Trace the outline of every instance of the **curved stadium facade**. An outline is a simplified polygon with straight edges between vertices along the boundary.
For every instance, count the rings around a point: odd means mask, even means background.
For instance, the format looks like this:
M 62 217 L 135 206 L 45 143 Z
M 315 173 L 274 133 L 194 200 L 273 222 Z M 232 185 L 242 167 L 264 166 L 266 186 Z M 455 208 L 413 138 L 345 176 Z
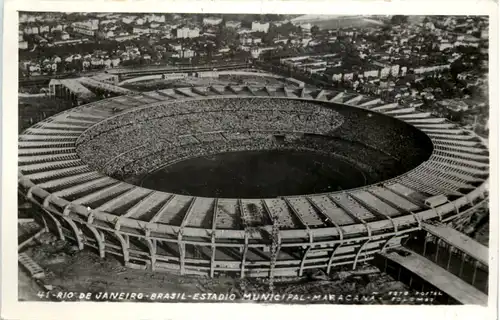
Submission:
M 340 92 L 290 88 L 234 86 L 220 87 L 213 86 L 162 90 L 112 98 L 81 106 L 51 117 L 26 130 L 19 138 L 19 191 L 41 208 L 36 218 L 61 238 L 75 241 L 81 250 L 86 246 L 97 248 L 102 258 L 107 254 L 119 255 L 127 266 L 157 270 L 176 270 L 183 274 L 200 274 L 214 276 L 224 273 L 259 277 L 301 275 L 307 270 L 322 269 L 328 272 L 338 266 L 356 266 L 373 258 L 378 251 L 397 246 L 424 221 L 447 220 L 475 206 L 487 197 L 488 171 L 488 150 L 482 139 L 446 120 L 396 104 L 383 104 L 378 99 Z M 350 184 L 340 180 L 338 191 L 304 194 L 235 195 L 223 188 L 212 195 L 162 191 L 140 187 L 142 179 L 161 168 L 195 157 L 250 150 L 296 150 L 327 154 L 346 165 L 346 169 L 355 168 L 363 177 L 360 183 Z

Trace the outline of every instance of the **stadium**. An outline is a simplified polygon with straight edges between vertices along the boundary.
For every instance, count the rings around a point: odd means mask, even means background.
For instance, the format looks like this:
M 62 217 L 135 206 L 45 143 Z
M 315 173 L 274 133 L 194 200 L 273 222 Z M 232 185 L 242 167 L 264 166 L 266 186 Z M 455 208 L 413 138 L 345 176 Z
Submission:
M 446 120 L 415 109 L 361 95 L 327 90 L 270 86 L 210 86 L 159 90 L 115 97 L 76 107 L 37 123 L 19 136 L 19 191 L 39 207 L 36 219 L 60 238 L 74 241 L 80 249 L 91 246 L 103 257 L 109 254 L 119 256 L 127 267 L 211 276 L 227 274 L 246 277 L 302 276 L 304 272 L 320 269 L 328 272 L 340 266 L 357 267 L 382 251 L 400 246 L 402 240 L 421 228 L 422 222 L 447 221 L 487 199 L 489 165 L 487 144 L 482 138 Z M 265 157 L 273 159 L 272 165 L 262 165 Z

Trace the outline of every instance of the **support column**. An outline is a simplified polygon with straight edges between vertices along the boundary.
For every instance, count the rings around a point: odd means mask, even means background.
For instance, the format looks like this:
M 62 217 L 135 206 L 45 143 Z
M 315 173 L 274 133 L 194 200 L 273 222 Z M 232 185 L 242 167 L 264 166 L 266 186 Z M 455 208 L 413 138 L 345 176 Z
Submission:
M 68 203 L 64 208 L 63 210 L 63 214 L 62 218 L 66 221 L 71 228 L 74 234 L 79 250 L 81 250 L 84 248 L 84 244 L 81 237 L 81 232 L 78 228 L 75 223 L 69 216 L 70 211 L 72 203 Z
M 240 278 L 244 278 L 245 269 L 246 257 L 248 251 L 249 237 L 247 232 L 245 229 L 244 242 L 244 248 L 243 248 L 241 264 Z
M 180 274 L 183 275 L 184 275 L 185 271 L 185 245 L 183 241 L 182 240 L 182 231 L 181 229 L 178 235 L 178 246 L 180 258 L 179 263 L 180 261 Z
M 156 240 L 154 239 L 146 239 L 148 247 L 150 253 L 151 261 L 151 270 L 154 271 L 156 270 L 156 257 L 157 247 Z
M 326 272 L 328 276 L 330 273 L 331 269 L 333 265 L 333 262 L 335 255 L 339 250 L 342 247 L 343 243 L 344 242 L 340 242 L 336 247 L 334 247 L 330 256 L 329 259 Z
M 362 251 L 368 244 L 371 240 L 371 235 L 368 240 L 361 245 L 357 253 L 356 254 L 353 265 L 353 270 L 355 270 L 357 266 L 358 261 Z
M 88 228 L 92 233 L 93 234 L 97 244 L 100 257 L 103 258 L 105 257 L 105 247 L 104 240 L 99 232 L 95 227 L 90 225 L 86 225 Z
M 113 233 L 120 243 L 122 248 L 122 252 L 124 261 L 124 264 L 127 265 L 129 261 L 129 250 L 128 241 L 118 232 L 114 231 Z
M 212 250 L 211 254 L 210 269 L 210 277 L 213 278 L 214 276 L 215 268 L 216 250 L 215 238 L 215 234 L 216 233 L 212 232 L 211 241 L 211 248 Z
M 44 210 L 44 211 L 56 227 L 59 238 L 59 239 L 64 241 L 65 239 L 65 238 L 60 221 L 56 218 L 49 212 L 46 210 Z M 45 222 L 45 219 L 44 220 Z
M 63 217 L 63 218 L 68 224 L 71 228 L 74 234 L 79 250 L 83 250 L 84 248 L 84 244 L 83 240 L 81 236 L 81 232 L 73 220 L 71 220 L 71 218 L 64 216 Z
M 307 259 L 307 256 L 312 248 L 312 245 L 310 245 L 304 252 L 300 265 L 299 272 L 299 277 L 303 275 L 304 268 L 306 259 Z

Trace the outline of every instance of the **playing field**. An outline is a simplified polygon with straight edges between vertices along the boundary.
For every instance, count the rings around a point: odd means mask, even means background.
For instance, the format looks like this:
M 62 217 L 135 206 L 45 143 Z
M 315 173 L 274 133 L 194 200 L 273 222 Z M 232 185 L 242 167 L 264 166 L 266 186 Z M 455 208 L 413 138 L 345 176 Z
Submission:
M 163 168 L 147 176 L 142 182 L 142 186 L 153 189 L 188 195 L 194 195 L 208 197 L 237 197 L 254 198 L 329 192 L 362 186 L 366 184 L 368 174 L 358 167 L 335 156 L 307 151 L 282 150 L 229 152 L 209 156 L 192 158 Z

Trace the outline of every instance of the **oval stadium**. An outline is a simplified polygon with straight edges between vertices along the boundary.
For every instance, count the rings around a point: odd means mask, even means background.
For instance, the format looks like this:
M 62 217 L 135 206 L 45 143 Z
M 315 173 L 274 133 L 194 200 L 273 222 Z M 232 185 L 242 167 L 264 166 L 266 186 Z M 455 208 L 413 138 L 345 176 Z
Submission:
M 230 274 L 240 277 L 300 276 L 308 270 L 322 269 L 328 272 L 340 266 L 355 267 L 374 258 L 375 254 L 400 245 L 402 239 L 421 228 L 422 222 L 447 221 L 487 198 L 489 165 L 487 144 L 479 136 L 448 121 L 397 103 L 386 104 L 375 98 L 351 93 L 290 87 L 258 86 L 211 86 L 159 90 L 119 96 L 79 106 L 39 122 L 19 136 L 19 191 L 42 209 L 36 219 L 59 237 L 75 242 L 79 248 L 93 247 L 102 256 L 117 255 L 128 267 L 211 276 Z

